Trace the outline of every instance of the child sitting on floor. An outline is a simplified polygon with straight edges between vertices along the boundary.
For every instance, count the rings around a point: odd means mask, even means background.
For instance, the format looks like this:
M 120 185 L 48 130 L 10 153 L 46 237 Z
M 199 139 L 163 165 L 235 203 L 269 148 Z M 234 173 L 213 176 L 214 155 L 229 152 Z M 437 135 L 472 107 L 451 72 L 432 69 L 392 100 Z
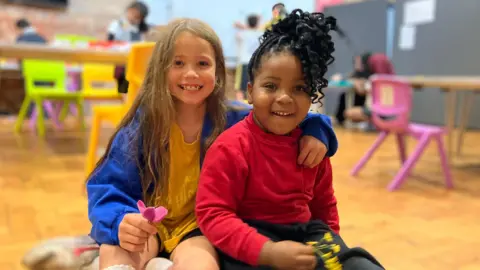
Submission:
M 323 77 L 333 59 L 334 45 L 328 32 L 335 28 L 335 18 L 326 18 L 320 13 L 305 13 L 300 10 L 294 11 L 263 34 L 261 43 L 249 63 L 248 70 L 251 81 L 248 85 L 248 102 L 254 106 L 248 117 L 220 135 L 207 152 L 200 177 L 196 202 L 197 221 L 202 232 L 219 251 L 220 268 L 225 270 L 248 269 L 370 269 L 384 269 L 372 255 L 360 248 L 348 248 L 339 235 L 339 220 L 332 182 L 332 170 L 329 158 L 325 158 L 321 164 L 312 168 L 297 166 L 296 159 L 299 147 L 298 141 L 301 131 L 298 127 L 308 112 L 311 102 L 317 102 L 323 97 L 322 88 L 327 87 L 327 80 Z

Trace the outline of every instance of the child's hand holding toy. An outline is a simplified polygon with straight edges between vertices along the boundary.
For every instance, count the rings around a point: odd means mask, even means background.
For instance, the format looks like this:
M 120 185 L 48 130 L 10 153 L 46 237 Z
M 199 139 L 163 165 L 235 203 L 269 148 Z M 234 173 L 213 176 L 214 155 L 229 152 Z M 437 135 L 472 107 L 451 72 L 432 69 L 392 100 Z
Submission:
M 147 243 L 149 236 L 157 234 L 157 229 L 153 224 L 159 222 L 167 215 L 168 211 L 163 207 L 153 208 L 155 207 L 146 207 L 142 201 L 138 201 L 137 205 L 141 213 L 131 213 L 125 215 L 119 226 L 119 232 L 118 234 L 121 247 L 130 252 L 140 252 L 144 250 Z

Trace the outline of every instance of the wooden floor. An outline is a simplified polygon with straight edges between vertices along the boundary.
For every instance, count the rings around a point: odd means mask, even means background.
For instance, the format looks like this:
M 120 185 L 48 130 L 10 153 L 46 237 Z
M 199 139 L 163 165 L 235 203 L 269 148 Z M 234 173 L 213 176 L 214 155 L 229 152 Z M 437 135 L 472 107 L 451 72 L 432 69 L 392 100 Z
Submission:
M 426 269 L 444 270 L 471 269 L 480 269 L 480 254 L 477 249 L 480 244 L 480 169 L 474 167 L 453 170 L 456 189 L 448 191 L 443 187 L 443 178 L 435 145 L 431 146 L 420 161 L 410 179 L 396 192 L 387 192 L 386 187 L 399 167 L 399 163 L 394 140 L 388 139 L 357 179 L 349 176 L 349 171 L 373 142 L 375 134 L 346 131 L 338 128 L 337 132 L 340 143 L 340 150 L 333 160 L 334 178 L 341 217 L 341 233 L 350 246 L 358 245 L 370 250 L 389 269 L 407 270 Z M 76 132 L 71 126 L 64 131 L 47 133 L 47 138 L 43 141 L 26 132 L 21 136 L 13 136 L 11 120 L 0 120 L 0 269 L 22 269 L 19 263 L 25 251 L 40 240 L 58 236 L 85 234 L 89 231 L 84 183 L 84 159 L 87 143 L 87 133 Z M 476 153 L 480 164 L 480 133 L 468 133 L 465 143 L 466 154 L 472 156 Z M 112 130 L 105 128 L 103 144 Z

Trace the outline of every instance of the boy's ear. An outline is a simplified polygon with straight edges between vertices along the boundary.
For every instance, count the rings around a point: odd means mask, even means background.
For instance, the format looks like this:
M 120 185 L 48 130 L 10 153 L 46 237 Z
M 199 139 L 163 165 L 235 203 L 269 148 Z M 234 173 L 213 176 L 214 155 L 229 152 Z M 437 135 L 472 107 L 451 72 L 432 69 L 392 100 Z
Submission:
M 252 96 L 253 86 L 251 82 L 248 82 L 247 87 L 247 100 L 249 104 L 252 104 L 253 103 Z

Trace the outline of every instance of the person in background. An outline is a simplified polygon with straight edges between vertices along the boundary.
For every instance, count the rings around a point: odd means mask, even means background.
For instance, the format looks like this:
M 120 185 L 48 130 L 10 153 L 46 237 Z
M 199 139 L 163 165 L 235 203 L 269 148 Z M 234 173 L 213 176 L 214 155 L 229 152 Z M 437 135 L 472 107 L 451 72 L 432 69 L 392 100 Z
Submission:
M 122 18 L 112 21 L 108 28 L 108 35 L 107 39 L 110 41 L 117 41 L 134 42 L 143 40 L 144 36 L 148 31 L 149 27 L 145 20 L 149 12 L 148 8 L 144 3 L 136 1 L 132 3 L 128 6 L 124 15 Z M 115 69 L 115 78 L 117 79 L 118 89 L 119 93 L 127 93 L 128 87 L 128 82 L 125 77 L 125 66 L 117 66 Z
M 355 56 L 353 62 L 354 71 L 350 77 L 354 82 L 355 85 L 359 82 L 355 83 L 355 78 L 368 78 L 370 75 L 369 69 L 365 68 L 367 64 L 366 64 L 371 54 L 372 53 L 368 52 L 361 55 Z M 338 124 L 343 125 L 345 121 L 345 113 L 347 105 L 346 102 L 346 93 L 342 93 L 340 96 L 336 114 L 336 119 Z M 366 96 L 360 91 L 355 91 L 354 99 L 353 102 L 353 106 L 364 106 L 366 100 Z
M 285 18 L 286 14 L 287 14 L 285 6 L 283 3 L 278 3 L 272 6 L 272 17 L 270 21 L 266 23 L 263 27 L 266 30 L 270 30 L 272 26 L 282 19 Z
M 17 44 L 20 43 L 47 44 L 47 40 L 42 36 L 36 30 L 27 19 L 23 18 L 17 20 L 15 24 L 18 35 L 16 41 Z M 38 81 L 34 84 L 40 86 L 51 86 L 54 84 L 51 82 L 47 82 Z M 34 107 L 33 102 L 29 107 L 27 115 L 30 116 L 32 112 Z M 20 58 L 18 61 L 20 68 L 22 68 L 22 61 Z M 49 116 L 47 112 L 44 112 L 44 116 L 47 120 Z
M 23 18 L 18 20 L 17 20 L 15 25 L 17 30 L 18 34 L 16 41 L 16 43 L 33 43 L 46 44 L 47 40 L 37 32 L 35 28 L 31 25 L 29 21 Z
M 271 29 L 271 26 L 276 23 L 280 20 L 286 17 L 287 12 L 283 3 L 276 3 L 272 8 L 272 18 L 265 24 L 260 27 L 259 25 L 258 28 L 263 31 Z M 235 28 L 243 30 L 248 28 L 249 27 L 239 22 L 236 22 L 234 25 Z
M 245 95 L 249 79 L 247 70 L 250 59 L 253 54 L 260 44 L 259 39 L 263 33 L 263 32 L 258 29 L 259 16 L 252 14 L 247 17 L 247 28 L 239 31 L 237 35 L 237 39 L 240 49 L 239 62 L 241 66 L 241 80 L 240 89 L 243 93 Z
M 374 54 L 368 54 L 368 58 L 364 62 L 365 64 L 361 66 L 357 66 L 359 69 L 353 74 L 351 79 L 354 85 L 355 94 L 361 96 L 365 98 L 368 94 L 368 83 L 369 77 L 375 74 L 386 74 L 391 75 L 395 74 L 394 68 L 389 58 L 385 55 L 381 53 L 376 53 Z M 344 113 L 344 117 L 354 122 L 362 122 L 369 121 L 371 115 L 371 111 L 365 101 L 362 105 L 357 105 L 351 108 L 347 109 Z

